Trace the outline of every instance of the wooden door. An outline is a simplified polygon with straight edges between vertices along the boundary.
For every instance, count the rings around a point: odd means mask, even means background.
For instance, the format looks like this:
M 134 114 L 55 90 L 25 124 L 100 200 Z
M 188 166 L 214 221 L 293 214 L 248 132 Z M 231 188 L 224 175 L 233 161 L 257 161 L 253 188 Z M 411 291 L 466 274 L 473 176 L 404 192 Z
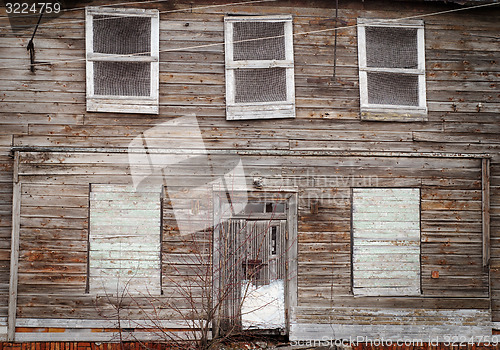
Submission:
M 225 327 L 240 327 L 244 329 L 285 329 L 286 325 L 285 312 L 285 296 L 287 276 L 286 261 L 287 257 L 286 220 L 260 219 L 231 219 L 223 224 L 221 246 L 220 263 L 222 282 L 221 295 L 226 299 L 221 301 L 225 322 Z

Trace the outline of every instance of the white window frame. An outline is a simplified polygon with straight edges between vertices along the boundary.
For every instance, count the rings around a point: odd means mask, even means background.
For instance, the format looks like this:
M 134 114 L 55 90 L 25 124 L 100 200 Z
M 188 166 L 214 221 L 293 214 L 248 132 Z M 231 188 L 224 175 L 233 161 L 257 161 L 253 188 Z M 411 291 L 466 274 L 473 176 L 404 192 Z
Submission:
M 422 121 L 427 119 L 426 87 L 425 78 L 425 55 L 424 22 L 421 20 L 394 21 L 388 20 L 358 18 L 358 50 L 359 72 L 361 120 Z M 418 66 L 416 69 L 399 68 L 376 68 L 367 66 L 366 51 L 366 41 L 365 28 L 370 26 L 375 27 L 402 28 L 417 28 L 417 44 Z M 367 72 L 381 72 L 405 74 L 409 74 L 418 76 L 418 82 L 419 106 L 371 104 L 368 101 L 368 91 Z
M 295 95 L 294 72 L 293 41 L 293 28 L 291 15 L 283 15 L 281 16 L 247 16 L 249 17 L 231 16 L 225 17 L 224 21 L 225 29 L 225 61 L 226 83 L 226 120 L 257 119 L 288 118 L 295 118 Z M 284 22 L 285 50 L 285 60 L 233 60 L 234 45 L 233 40 L 233 27 L 235 22 L 246 22 L 244 21 L 265 22 Z M 277 68 L 286 68 L 286 93 L 287 97 L 286 101 L 257 102 L 235 103 L 235 92 L 236 86 L 234 73 L 236 69 Z
M 87 112 L 94 112 L 142 113 L 147 114 L 159 114 L 159 11 L 157 10 L 90 7 L 86 7 L 86 54 Z M 151 18 L 151 54 L 147 56 L 114 55 L 110 54 L 94 53 L 93 42 L 93 15 L 107 15 L 120 17 L 139 16 Z M 95 95 L 94 90 L 94 71 L 93 62 L 97 61 L 128 62 L 151 62 L 151 67 L 150 96 L 135 96 Z

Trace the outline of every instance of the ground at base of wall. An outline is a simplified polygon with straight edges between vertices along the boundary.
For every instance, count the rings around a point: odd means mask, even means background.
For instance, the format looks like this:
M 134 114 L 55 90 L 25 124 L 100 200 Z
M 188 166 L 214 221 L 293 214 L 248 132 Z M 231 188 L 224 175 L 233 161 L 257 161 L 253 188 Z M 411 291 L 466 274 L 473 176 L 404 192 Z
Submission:
M 173 348 L 166 344 L 154 343 L 128 342 L 120 344 L 121 343 L 77 342 L 27 342 L 25 343 L 0 343 L 0 350 L 141 350 L 145 349 L 158 350 L 165 350 Z
M 291 344 L 281 343 L 277 344 L 271 342 L 257 341 L 255 342 L 240 342 L 223 345 L 218 348 L 220 350 L 246 350 L 255 349 L 298 350 L 366 350 L 428 350 L 500 350 L 500 344 L 491 345 L 477 344 L 446 344 L 444 343 L 432 344 L 425 343 L 417 345 L 399 345 L 395 344 L 382 346 L 368 343 L 359 343 L 353 346 L 347 345 L 338 346 L 334 345 L 330 346 L 311 347 L 295 346 Z M 0 342 L 0 350 L 170 350 L 172 349 L 179 350 L 179 346 L 174 346 L 164 343 L 135 342 L 114 343 L 72 342 L 37 342 L 15 343 Z M 191 348 L 186 345 L 186 350 Z
M 177 344 L 141 342 L 106 343 L 102 342 L 32 342 L 16 343 L 0 342 L 0 350 L 181 350 L 182 348 Z M 213 350 L 250 350 L 265 349 L 270 350 L 277 349 L 284 350 L 288 348 L 293 348 L 286 343 L 269 342 L 265 341 L 253 341 L 251 342 L 237 342 L 219 345 Z M 186 343 L 185 350 L 198 349 L 194 347 L 191 347 Z

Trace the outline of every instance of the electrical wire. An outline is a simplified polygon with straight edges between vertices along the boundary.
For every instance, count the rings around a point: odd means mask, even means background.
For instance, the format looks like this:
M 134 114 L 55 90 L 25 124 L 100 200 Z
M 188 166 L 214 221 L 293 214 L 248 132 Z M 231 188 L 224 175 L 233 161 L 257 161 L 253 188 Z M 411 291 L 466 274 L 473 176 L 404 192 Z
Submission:
M 372 25 L 381 24 L 390 24 L 412 19 L 424 18 L 434 16 L 480 8 L 497 5 L 499 5 L 500 3 L 496 2 L 478 5 L 462 8 L 436 12 L 425 14 L 408 16 L 394 19 L 383 19 L 373 22 Z M 205 44 L 160 50 L 158 52 L 174 52 L 221 46 L 225 45 L 224 41 L 219 43 Z M 332 31 L 356 28 L 359 25 L 344 26 L 335 28 L 328 28 L 304 32 L 294 33 L 293 36 L 321 33 Z M 37 63 L 34 65 L 41 66 L 46 66 L 67 63 L 86 61 L 86 58 L 80 58 L 82 59 L 65 60 Z M 283 35 L 252 39 L 248 39 L 232 42 L 237 43 L 249 41 L 264 40 L 283 37 Z M 147 54 L 151 54 L 151 52 L 119 55 L 107 55 L 107 57 L 132 57 Z M 29 64 L 25 64 L 18 66 L 0 67 L 0 69 L 13 69 L 30 66 Z M 275 0 L 259 0 L 259 2 L 270 1 L 277 1 Z M 240 3 L 232 3 L 229 5 L 238 4 L 242 4 Z M 253 3 L 258 1 L 249 1 Z

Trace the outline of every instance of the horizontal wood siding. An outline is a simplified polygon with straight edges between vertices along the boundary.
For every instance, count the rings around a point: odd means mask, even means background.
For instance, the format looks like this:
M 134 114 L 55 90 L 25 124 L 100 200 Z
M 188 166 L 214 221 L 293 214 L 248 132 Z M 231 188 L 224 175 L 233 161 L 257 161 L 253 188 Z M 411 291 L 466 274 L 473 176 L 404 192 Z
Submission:
M 181 320 L 186 319 L 203 323 L 211 309 L 212 268 L 211 263 L 212 252 L 211 248 L 212 232 L 210 228 L 212 224 L 212 195 L 210 186 L 206 185 L 195 188 L 187 186 L 181 186 L 180 181 L 184 184 L 193 183 L 193 179 L 188 177 L 182 180 L 175 176 L 165 178 L 167 182 L 173 184 L 164 191 L 163 202 L 163 216 L 162 283 L 165 305 L 172 313 L 171 319 Z
M 333 323 L 326 324 L 311 323 L 311 321 L 298 322 L 292 325 L 292 339 L 297 340 L 314 339 L 323 340 L 331 338 L 340 339 L 357 339 L 361 342 L 376 342 L 381 340 L 385 343 L 393 342 L 392 346 L 399 341 L 406 340 L 416 346 L 429 346 L 429 343 L 436 344 L 440 348 L 451 339 L 474 339 L 479 334 L 487 334 L 491 333 L 490 318 L 490 313 L 485 310 L 429 310 L 425 309 L 411 310 L 369 308 L 355 311 L 349 310 L 349 316 L 343 313 L 343 309 L 327 309 L 317 312 Z M 351 321 L 347 323 L 342 322 L 344 317 L 348 317 Z M 318 311 L 317 310 L 309 311 L 309 315 Z M 340 320 L 342 323 L 334 323 Z M 376 348 L 385 348 L 380 346 Z
M 299 190 L 298 217 L 298 300 L 297 318 L 315 316 L 308 309 L 343 306 L 348 308 L 369 307 L 373 301 L 369 298 L 353 297 L 351 293 L 350 223 L 351 213 L 351 188 L 366 187 L 380 188 L 389 186 L 420 188 L 422 204 L 421 258 L 422 262 L 422 297 L 401 298 L 377 297 L 378 305 L 390 308 L 454 308 L 488 309 L 488 300 L 469 298 L 473 296 L 488 297 L 488 275 L 481 265 L 482 255 L 481 228 L 481 160 L 454 158 L 356 157 L 274 157 L 262 155 L 241 157 L 247 174 L 261 173 L 264 186 L 297 186 Z M 87 215 L 88 207 L 88 184 L 103 181 L 113 184 L 130 183 L 126 154 L 54 153 L 22 152 L 19 171 L 23 187 L 21 214 L 21 243 L 19 317 L 97 317 L 91 296 L 85 296 Z M 188 220 L 188 213 L 196 213 L 210 225 L 212 214 L 212 197 L 210 187 L 197 187 L 203 180 L 203 171 L 197 177 L 195 164 L 192 175 L 180 178 L 177 174 L 164 177 L 166 183 L 179 184 L 168 188 L 163 198 L 163 259 L 162 272 L 164 296 L 157 300 L 167 306 L 160 314 L 173 319 L 194 318 L 193 307 L 202 309 L 207 301 L 207 288 L 211 283 L 210 259 L 211 249 L 211 227 L 199 231 L 200 221 L 190 221 L 193 231 L 180 231 L 170 196 L 177 196 L 175 208 Z M 214 177 L 223 176 L 227 170 L 224 164 L 233 162 L 232 156 L 212 155 Z M 127 305 L 130 315 L 139 316 L 148 303 L 137 306 L 132 300 Z M 104 297 L 99 299 L 100 312 L 112 306 L 113 301 Z M 69 294 L 54 294 L 54 284 Z M 311 212 L 312 203 L 318 203 L 318 213 Z M 434 270 L 439 270 L 439 278 L 431 278 Z M 278 163 L 285 164 L 275 172 Z M 144 210 L 134 203 L 135 210 Z M 199 164 L 200 171 L 206 166 Z M 47 176 L 52 182 L 47 185 Z

